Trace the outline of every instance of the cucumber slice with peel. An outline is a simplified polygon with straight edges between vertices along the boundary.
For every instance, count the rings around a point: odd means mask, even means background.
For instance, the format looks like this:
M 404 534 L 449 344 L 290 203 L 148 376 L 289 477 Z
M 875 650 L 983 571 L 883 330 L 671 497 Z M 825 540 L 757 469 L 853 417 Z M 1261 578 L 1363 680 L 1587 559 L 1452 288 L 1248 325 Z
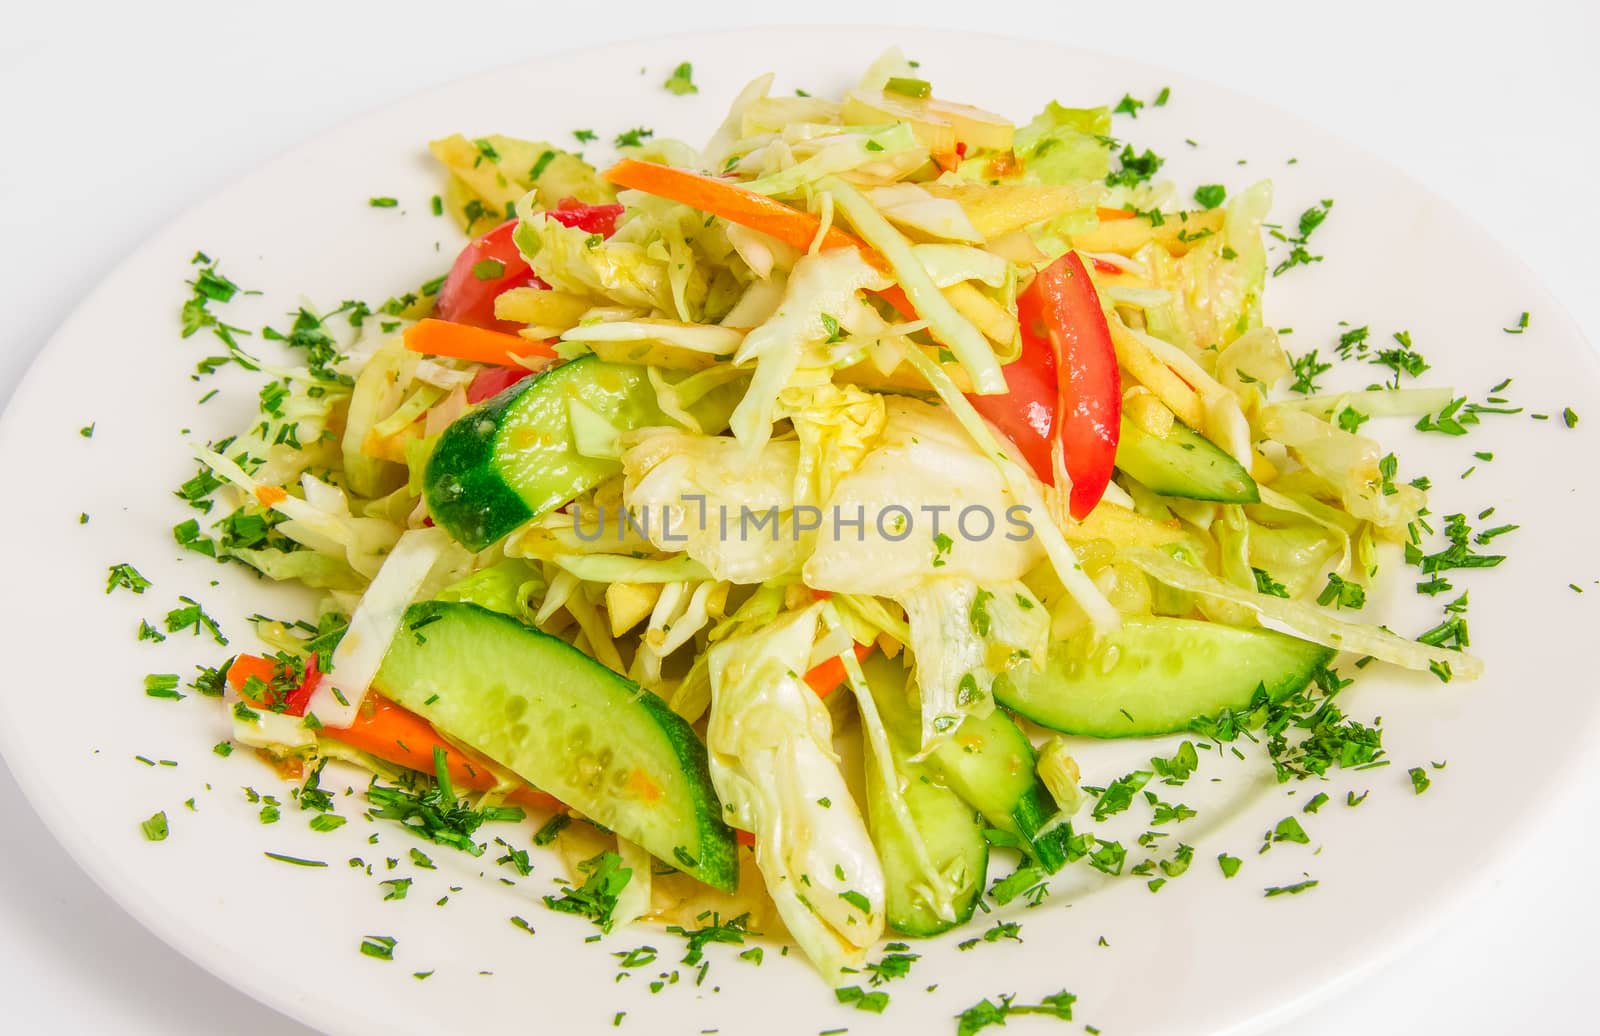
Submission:
M 580 454 L 573 422 L 574 411 L 593 425 L 598 418 L 620 432 L 675 423 L 661 410 L 645 367 L 610 363 L 586 355 L 514 385 L 457 419 L 440 435 L 424 472 L 424 494 L 431 517 L 460 543 L 479 552 L 528 521 L 541 516 L 622 471 L 619 460 Z M 744 380 L 719 384 L 686 408 L 708 434 L 721 430 L 744 392 Z
M 400 705 L 423 716 L 443 734 L 470 747 L 664 861 L 714 887 L 733 892 L 739 871 L 734 833 L 726 824 L 709 776 L 706 749 L 694 731 L 657 696 L 601 665 L 570 644 L 473 604 L 430 602 L 412 605 L 372 684 L 376 690 Z
M 1175 618 L 1152 617 L 1126 620 L 1120 629 L 1092 646 L 1082 637 L 1053 644 L 1043 673 L 1022 667 L 995 681 L 994 696 L 1008 708 L 1042 726 L 1065 733 L 1104 738 L 1150 736 L 1185 731 L 1196 718 L 1247 707 L 1261 688 L 1274 702 L 1303 689 L 1334 654 L 1331 649 L 1270 630 L 1238 628 L 1217 623 Z
M 1155 436 L 1130 419 L 1123 417 L 1115 460 L 1116 467 L 1154 492 L 1161 495 L 1230 503 L 1259 503 L 1259 488 L 1249 473 L 1238 461 L 1207 439 L 1175 419 L 1166 436 Z

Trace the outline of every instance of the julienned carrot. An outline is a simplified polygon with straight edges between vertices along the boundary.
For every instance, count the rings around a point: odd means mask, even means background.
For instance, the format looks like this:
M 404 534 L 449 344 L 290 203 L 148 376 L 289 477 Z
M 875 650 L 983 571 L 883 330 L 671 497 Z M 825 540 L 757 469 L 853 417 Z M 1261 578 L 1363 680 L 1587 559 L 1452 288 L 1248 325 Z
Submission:
M 475 766 L 465 754 L 442 739 L 425 719 L 369 690 L 350 726 L 342 729 L 323 728 L 322 735 L 399 766 L 430 773 L 434 772 L 434 748 L 443 748 L 450 779 L 457 787 L 472 790 L 487 790 L 497 785 L 498 779 L 486 769 Z M 543 809 L 559 809 L 562 805 L 552 796 L 529 787 L 520 789 L 507 800 Z
M 674 167 L 631 159 L 622 159 L 602 174 L 610 183 L 674 201 L 771 236 L 800 251 L 808 251 L 821 229 L 821 218 L 723 180 Z M 894 271 L 886 259 L 867 243 L 835 225 L 830 225 L 822 239 L 821 249 L 855 248 L 867 263 L 890 277 Z M 906 316 L 914 316 L 914 310 L 897 284 L 879 293 Z
M 825 660 L 806 672 L 803 678 L 809 687 L 821 697 L 825 697 L 846 681 L 846 670 L 841 656 L 834 656 Z M 873 650 L 873 645 L 856 643 L 853 648 L 858 661 L 863 661 Z
M 419 321 L 404 332 L 404 347 L 415 352 L 503 366 L 517 366 L 519 359 L 529 357 L 553 358 L 557 354 L 548 343 L 526 339 L 518 336 L 438 319 L 429 318 Z
M 1099 220 L 1104 221 L 1114 221 L 1135 218 L 1138 214 L 1132 210 L 1097 207 L 1096 213 Z
M 435 773 L 434 750 L 436 746 L 444 750 L 447 769 L 454 786 L 470 790 L 489 790 L 498 784 L 497 778 L 486 769 L 475 766 L 465 753 L 444 741 L 426 720 L 370 690 L 351 725 L 345 729 L 322 728 L 319 734 L 399 766 L 430 774 Z M 242 653 L 233 661 L 226 677 L 237 693 L 241 691 L 252 675 L 270 684 L 276 667 L 270 659 Z M 520 787 L 507 796 L 507 801 L 537 809 L 556 810 L 563 808 L 558 799 L 531 787 Z

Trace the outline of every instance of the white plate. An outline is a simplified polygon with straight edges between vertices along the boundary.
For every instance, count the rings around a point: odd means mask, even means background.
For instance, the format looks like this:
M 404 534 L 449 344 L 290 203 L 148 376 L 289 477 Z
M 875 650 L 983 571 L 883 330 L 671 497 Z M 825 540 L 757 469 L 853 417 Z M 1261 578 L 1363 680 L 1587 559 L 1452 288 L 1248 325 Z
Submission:
M 1477 883 L 1549 789 L 1576 765 L 1596 716 L 1583 662 L 1597 595 L 1576 564 L 1595 503 L 1592 423 L 1564 428 L 1562 407 L 1600 420 L 1594 358 L 1556 303 L 1461 215 L 1386 166 L 1266 105 L 1125 61 L 1037 44 L 923 31 L 766 30 L 624 45 L 491 73 L 365 118 L 292 153 L 182 217 L 97 288 L 37 361 L 0 424 L 0 452 L 12 491 L 0 528 L 12 551 L 3 614 L 11 677 L 0 710 L 5 757 L 41 816 L 92 877 L 155 933 L 227 981 L 307 1023 L 329 1031 L 431 1032 L 522 1026 L 562 1033 L 633 1029 L 654 1032 L 954 1031 L 950 1017 L 985 995 L 1078 993 L 1078 1020 L 1121 1033 L 1240 1031 L 1287 1015 L 1393 953 Z M 1016 911 L 1024 940 L 955 948 L 983 927 L 915 948 L 924 954 L 881 1019 L 838 1006 L 795 955 L 754 967 L 713 946 L 706 984 L 696 988 L 693 969 L 655 996 L 646 983 L 677 965 L 680 939 L 637 929 L 588 945 L 589 926 L 537 904 L 559 868 L 549 858 L 511 889 L 493 863 L 426 846 L 439 871 L 384 867 L 418 842 L 359 818 L 359 798 L 339 803 L 353 822 L 333 834 L 313 834 L 291 803 L 279 824 L 262 826 L 241 785 L 288 800 L 287 787 L 249 754 L 213 755 L 227 727 L 215 703 L 196 696 L 178 704 L 144 697 L 141 676 L 220 661 L 228 650 L 186 637 L 151 646 L 134 640 L 140 618 L 156 622 L 187 593 L 217 615 L 239 650 L 253 646 L 245 615 L 304 613 L 308 599 L 174 549 L 169 528 L 190 515 L 169 490 L 194 471 L 182 443 L 224 434 L 254 414 L 254 383 L 229 372 L 201 385 L 188 379 L 211 339 L 178 340 L 176 315 L 197 248 L 221 259 L 223 273 L 264 294 L 219 309 L 232 324 L 278 323 L 303 295 L 325 309 L 348 297 L 377 301 L 439 274 L 460 243 L 452 227 L 427 212 L 438 182 L 421 144 L 449 132 L 503 132 L 564 142 L 580 126 L 607 136 L 639 124 L 698 143 L 713 129 L 733 91 L 760 71 L 778 70 L 780 87 L 835 93 L 886 43 L 900 42 L 946 95 L 1026 118 L 1049 98 L 1086 105 L 1173 89 L 1169 105 L 1116 121 L 1115 132 L 1165 155 L 1180 187 L 1272 177 L 1282 224 L 1325 196 L 1337 202 L 1313 243 L 1327 261 L 1268 281 L 1268 322 L 1293 328 L 1291 351 L 1330 350 L 1344 320 L 1371 326 L 1375 340 L 1406 328 L 1434 366 L 1425 379 L 1481 398 L 1504 377 L 1516 378 L 1504 395 L 1552 420 L 1491 416 L 1466 439 L 1418 435 L 1396 420 L 1368 426 L 1400 452 L 1403 476 L 1432 474 L 1436 514 L 1499 507 L 1490 520 L 1527 526 L 1496 541 L 1511 557 L 1500 569 L 1455 580 L 1473 591 L 1472 633 L 1490 676 L 1471 686 L 1370 669 L 1344 697 L 1353 716 L 1383 715 L 1391 767 L 1280 787 L 1257 767 L 1209 758 L 1195 781 L 1162 797 L 1206 803 L 1206 777 L 1227 774 L 1221 797 L 1176 832 L 1197 848 L 1191 872 L 1152 895 L 1138 877 L 1106 882 L 1076 867 L 1041 908 Z M 1394 628 L 1414 633 L 1436 621 L 1443 599 L 1413 599 L 1405 571 L 1374 607 Z M 1263 832 L 1320 789 L 1334 799 L 1304 823 L 1313 841 L 1256 854 Z M 1086 746 L 1085 780 L 1103 783 L 1171 744 Z M 102 593 L 107 566 L 127 560 L 155 582 L 144 596 Z M 649 942 L 662 950 L 659 964 L 618 983 L 613 952 Z M 672 65 L 692 59 L 701 94 L 680 99 L 658 88 Z M 357 953 L 367 933 L 398 938 L 393 964 Z M 159 809 L 172 821 L 169 840 L 147 843 L 138 822 Z M 1378 379 L 1381 369 L 1344 365 L 1327 380 L 1354 386 Z M 408 900 L 383 903 L 379 878 L 415 877 Z M 1261 890 L 1312 876 L 1321 884 L 1303 895 L 1265 899 Z M 301 869 L 265 859 L 264 850 L 329 861 L 328 869 Z M 1245 859 L 1239 876 L 1225 882 L 1213 859 L 1223 850 Z M 1432 789 L 1414 796 L 1406 768 L 1428 766 Z M 1525 335 L 1502 333 L 1526 309 L 1533 319 Z M 353 855 L 378 863 L 373 878 L 345 864 Z M 1359 809 L 1344 806 L 1344 791 L 1372 789 Z M 376 195 L 400 197 L 400 209 L 370 209 Z M 194 403 L 214 382 L 224 392 L 202 408 Z M 513 914 L 533 922 L 534 937 L 507 923 Z

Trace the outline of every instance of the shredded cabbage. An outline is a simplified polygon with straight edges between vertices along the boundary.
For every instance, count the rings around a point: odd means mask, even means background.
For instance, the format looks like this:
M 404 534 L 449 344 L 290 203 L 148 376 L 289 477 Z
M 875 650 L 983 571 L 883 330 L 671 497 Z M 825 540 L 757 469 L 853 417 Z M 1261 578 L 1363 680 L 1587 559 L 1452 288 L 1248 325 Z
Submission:
M 1447 663 L 1455 674 L 1473 680 L 1482 674 L 1482 661 L 1465 653 L 1406 640 L 1375 625 L 1351 623 L 1336 617 L 1333 613 L 1311 605 L 1236 587 L 1202 570 L 1151 548 L 1136 548 L 1123 552 L 1123 558 L 1170 586 L 1198 594 L 1213 596 L 1248 608 L 1258 616 L 1263 625 L 1339 650 L 1372 657 L 1407 669 L 1427 671 L 1432 663 Z
M 842 774 L 832 746 L 832 725 L 827 708 L 802 679 L 816 639 L 820 609 L 818 605 L 780 618 L 761 631 L 731 636 L 709 649 L 712 702 L 707 738 L 711 777 L 730 824 L 755 833 L 757 863 L 787 928 L 817 969 L 833 984 L 844 984 L 883 932 L 884 876 L 866 827 Z
M 464 553 L 441 528 L 411 530 L 402 535 L 367 589 L 314 692 L 307 710 L 327 727 L 344 728 L 351 724 L 393 638 L 399 634 L 405 610 L 417 600 L 432 571 L 453 561 L 452 555 Z

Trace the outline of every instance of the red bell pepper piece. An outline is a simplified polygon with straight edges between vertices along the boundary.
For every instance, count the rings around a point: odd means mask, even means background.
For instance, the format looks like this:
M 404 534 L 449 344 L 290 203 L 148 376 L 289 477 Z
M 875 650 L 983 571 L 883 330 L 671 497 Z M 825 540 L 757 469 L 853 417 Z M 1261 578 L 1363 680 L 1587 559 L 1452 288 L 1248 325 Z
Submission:
M 547 210 L 548 217 L 569 228 L 577 227 L 591 234 L 597 233 L 607 238 L 615 233 L 617 223 L 625 208 L 620 204 L 588 205 L 573 197 L 560 199 L 555 209 Z
M 1103 310 L 1084 264 L 1070 251 L 1035 276 L 1017 298 L 1022 350 L 1018 359 L 1002 368 L 1008 384 L 1007 394 L 967 396 L 977 410 L 1013 441 L 1042 480 L 1053 485 L 1051 448 L 1058 440 L 1063 448 L 1066 471 L 1071 480 L 1070 511 L 1075 518 L 1085 518 L 1101 498 L 1111 477 L 1120 428 L 1121 386 L 1118 363 Z
M 293 716 L 303 716 L 320 677 L 316 655 L 312 654 L 306 662 L 303 679 L 292 689 L 286 692 L 272 685 L 289 673 L 287 668 L 268 658 L 245 654 L 241 654 L 234 659 L 227 672 L 227 680 L 254 708 L 274 711 Z M 245 697 L 245 686 L 252 676 L 258 678 L 266 689 L 263 698 Z

